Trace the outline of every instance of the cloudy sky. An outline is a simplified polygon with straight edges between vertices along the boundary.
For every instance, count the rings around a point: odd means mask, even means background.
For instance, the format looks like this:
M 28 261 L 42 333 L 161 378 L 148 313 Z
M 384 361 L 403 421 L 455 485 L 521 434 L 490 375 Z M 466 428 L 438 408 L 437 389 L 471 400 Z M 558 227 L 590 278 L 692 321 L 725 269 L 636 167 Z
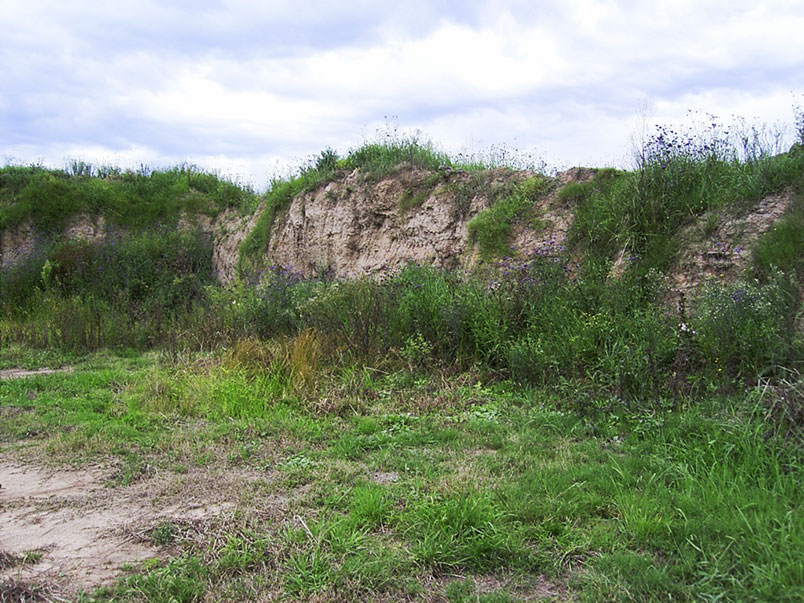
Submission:
M 712 113 L 727 121 L 734 115 L 793 126 L 793 105 L 804 105 L 804 3 L 799 0 L 658 0 L 644 1 L 544 0 L 434 0 L 321 2 L 317 0 L 169 0 L 128 2 L 96 0 L 3 0 L 0 10 L 0 160 L 19 163 L 41 162 L 61 168 L 70 158 L 129 167 L 142 163 L 161 166 L 187 161 L 263 188 L 270 177 L 282 174 L 328 146 L 343 153 L 378 135 L 381 130 L 420 131 L 446 152 L 493 153 L 501 150 L 539 156 L 552 166 L 629 164 L 629 139 L 645 123 L 671 124 L 687 119 L 688 110 Z

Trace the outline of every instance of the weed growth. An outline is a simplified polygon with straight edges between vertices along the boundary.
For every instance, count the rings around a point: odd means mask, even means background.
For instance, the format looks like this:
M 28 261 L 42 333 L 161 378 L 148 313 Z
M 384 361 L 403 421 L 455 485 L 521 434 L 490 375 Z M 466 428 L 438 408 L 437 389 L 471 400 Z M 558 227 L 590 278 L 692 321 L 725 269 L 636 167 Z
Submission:
M 50 235 L 59 233 L 70 220 L 78 215 L 101 216 L 111 224 L 128 229 L 152 228 L 156 224 L 175 226 L 182 212 L 199 213 L 214 216 L 227 207 L 252 210 L 257 201 L 253 191 L 187 165 L 160 171 L 143 167 L 137 172 L 91 166 L 78 162 L 66 171 L 48 169 L 34 165 L 29 167 L 11 166 L 0 168 L 0 230 L 16 226 L 28 220 L 41 232 Z
M 471 241 L 478 244 L 482 256 L 486 259 L 508 255 L 510 248 L 510 239 L 514 222 L 526 220 L 529 212 L 536 201 L 545 191 L 545 181 L 539 177 L 533 177 L 517 186 L 511 195 L 491 205 L 468 223 L 467 228 Z

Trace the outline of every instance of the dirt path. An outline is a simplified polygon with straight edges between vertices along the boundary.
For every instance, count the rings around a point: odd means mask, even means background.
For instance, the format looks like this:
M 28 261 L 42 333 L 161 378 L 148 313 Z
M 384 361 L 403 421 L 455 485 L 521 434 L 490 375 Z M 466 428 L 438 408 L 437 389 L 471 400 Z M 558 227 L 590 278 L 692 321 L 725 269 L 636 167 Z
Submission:
M 124 536 L 122 530 L 128 521 L 138 519 L 137 509 L 118 505 L 112 508 L 100 503 L 104 498 L 103 476 L 98 470 L 76 471 L 50 471 L 36 467 L 25 467 L 8 463 L 0 463 L 0 549 L 17 559 L 36 558 L 36 563 L 21 563 L 5 569 L 0 575 L 19 581 L 48 582 L 61 589 L 73 583 L 77 588 L 88 588 L 114 578 L 121 563 L 133 563 L 155 555 L 155 551 Z

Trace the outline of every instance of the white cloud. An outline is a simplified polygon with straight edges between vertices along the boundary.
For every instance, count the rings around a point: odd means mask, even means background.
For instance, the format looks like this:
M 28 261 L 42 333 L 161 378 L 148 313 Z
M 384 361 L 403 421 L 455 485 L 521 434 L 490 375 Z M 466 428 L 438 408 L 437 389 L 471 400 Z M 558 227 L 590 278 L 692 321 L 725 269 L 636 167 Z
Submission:
M 344 151 L 388 116 L 398 116 L 401 128 L 421 128 L 446 149 L 459 149 L 479 141 L 541 151 L 550 162 L 564 164 L 622 162 L 638 107 L 651 104 L 656 121 L 681 120 L 689 109 L 757 117 L 769 122 L 790 119 L 793 95 L 804 90 L 804 6 L 787 0 L 769 2 L 666 0 L 653 3 L 575 0 L 536 3 L 514 0 L 501 3 L 414 0 L 403 4 L 388 2 L 309 3 L 224 1 L 118 3 L 89 1 L 9 0 L 3 8 L 4 36 L 0 43 L 4 74 L 0 87 L 0 149 L 59 164 L 66 155 L 118 158 L 122 162 L 197 161 L 207 167 L 245 171 L 260 185 L 277 162 L 293 163 L 330 145 Z

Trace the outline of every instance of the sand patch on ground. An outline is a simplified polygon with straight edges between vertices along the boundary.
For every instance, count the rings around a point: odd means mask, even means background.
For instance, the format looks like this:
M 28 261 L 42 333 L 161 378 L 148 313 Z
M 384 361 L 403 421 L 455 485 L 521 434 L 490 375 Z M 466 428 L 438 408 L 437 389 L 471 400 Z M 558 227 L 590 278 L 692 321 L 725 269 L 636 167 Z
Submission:
M 17 368 L 0 370 L 0 380 L 5 380 L 18 379 L 42 375 L 48 375 L 58 373 L 69 373 L 74 370 L 70 367 L 65 367 L 57 369 L 43 368 L 31 370 L 21 369 Z
M 125 565 L 134 565 L 146 559 L 160 556 L 160 549 L 144 535 L 163 522 L 191 522 L 231 515 L 237 506 L 241 495 L 250 485 L 263 479 L 258 475 L 201 468 L 178 474 L 171 473 L 157 474 L 128 486 L 108 486 L 114 471 L 100 467 L 88 467 L 82 470 L 55 469 L 22 464 L 0 457 L 0 553 L 6 561 L 0 565 L 0 599 L 21 584 L 38 586 L 55 600 L 73 597 L 80 591 L 89 591 L 113 581 L 123 573 Z

